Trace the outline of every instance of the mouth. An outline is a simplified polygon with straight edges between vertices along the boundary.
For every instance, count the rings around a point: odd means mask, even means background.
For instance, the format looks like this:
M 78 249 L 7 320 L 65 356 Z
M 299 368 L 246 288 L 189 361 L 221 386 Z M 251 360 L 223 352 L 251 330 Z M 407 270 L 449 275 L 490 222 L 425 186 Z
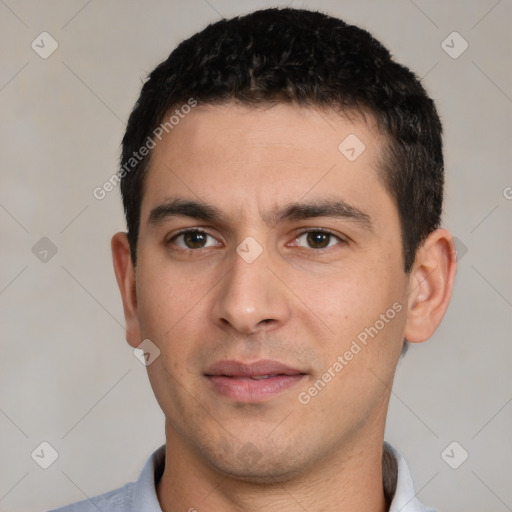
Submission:
M 210 383 L 214 391 L 219 394 L 239 402 L 252 403 L 264 402 L 296 385 L 306 377 L 307 373 L 301 370 L 293 368 L 276 361 L 268 360 L 262 360 L 252 363 L 245 363 L 229 360 L 225 360 L 212 365 L 204 374 Z

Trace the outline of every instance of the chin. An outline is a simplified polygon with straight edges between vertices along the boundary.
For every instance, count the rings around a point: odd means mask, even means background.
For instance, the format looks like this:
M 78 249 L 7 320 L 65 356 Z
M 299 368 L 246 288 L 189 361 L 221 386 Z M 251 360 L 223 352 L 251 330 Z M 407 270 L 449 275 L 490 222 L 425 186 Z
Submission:
M 246 443 L 234 454 L 232 450 L 228 455 L 225 453 L 221 455 L 212 455 L 210 462 L 215 468 L 219 472 L 234 479 L 256 485 L 269 484 L 282 484 L 291 480 L 299 476 L 302 472 L 306 464 L 302 461 L 297 460 L 297 453 L 292 450 L 279 453 L 274 446 L 270 447 L 266 453 L 259 450 L 256 446 L 251 443 Z
M 290 481 L 299 476 L 300 472 L 298 469 L 287 468 L 276 464 L 270 464 L 268 465 L 260 464 L 256 467 L 245 467 L 234 465 L 230 467 L 217 468 L 224 474 L 235 480 L 255 485 L 283 484 Z

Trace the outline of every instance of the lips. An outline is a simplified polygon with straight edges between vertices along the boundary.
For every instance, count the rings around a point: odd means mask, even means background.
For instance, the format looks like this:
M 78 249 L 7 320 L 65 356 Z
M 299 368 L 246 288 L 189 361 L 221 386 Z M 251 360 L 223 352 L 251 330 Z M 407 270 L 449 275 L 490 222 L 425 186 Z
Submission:
M 270 399 L 276 395 L 289 389 L 297 384 L 305 378 L 306 373 L 298 369 L 287 366 L 277 361 L 263 360 L 248 364 L 231 360 L 217 362 L 206 370 L 205 376 L 209 381 L 215 392 L 232 399 L 243 402 L 262 402 Z

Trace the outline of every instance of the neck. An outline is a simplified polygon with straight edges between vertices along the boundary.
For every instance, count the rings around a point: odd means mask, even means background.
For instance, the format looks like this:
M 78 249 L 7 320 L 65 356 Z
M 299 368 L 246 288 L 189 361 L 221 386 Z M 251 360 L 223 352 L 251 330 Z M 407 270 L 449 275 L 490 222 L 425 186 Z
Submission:
M 263 484 L 240 480 L 216 469 L 206 462 L 185 444 L 172 427 L 166 424 L 166 463 L 163 475 L 157 486 L 157 494 L 163 512 L 174 512 L 186 510 L 192 512 L 250 512 L 262 510 L 272 510 L 278 512 L 305 510 L 312 512 L 332 511 L 334 507 L 338 512 L 361 510 L 368 512 L 385 512 L 387 508 L 383 487 L 382 464 L 383 437 L 382 433 L 369 437 L 360 436 L 365 442 L 347 443 L 348 447 L 336 450 L 316 467 L 310 467 L 307 472 L 277 483 Z

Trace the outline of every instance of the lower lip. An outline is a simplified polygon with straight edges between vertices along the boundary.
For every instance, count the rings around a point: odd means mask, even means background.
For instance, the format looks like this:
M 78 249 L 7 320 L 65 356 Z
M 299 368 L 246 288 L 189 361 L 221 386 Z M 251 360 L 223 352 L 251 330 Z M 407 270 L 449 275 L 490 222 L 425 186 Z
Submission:
M 266 379 L 255 379 L 235 377 L 219 376 L 207 376 L 216 392 L 235 400 L 248 403 L 253 402 L 262 402 L 267 400 L 282 392 L 291 388 L 303 380 L 305 375 L 300 374 L 296 375 L 279 375 L 270 377 Z

